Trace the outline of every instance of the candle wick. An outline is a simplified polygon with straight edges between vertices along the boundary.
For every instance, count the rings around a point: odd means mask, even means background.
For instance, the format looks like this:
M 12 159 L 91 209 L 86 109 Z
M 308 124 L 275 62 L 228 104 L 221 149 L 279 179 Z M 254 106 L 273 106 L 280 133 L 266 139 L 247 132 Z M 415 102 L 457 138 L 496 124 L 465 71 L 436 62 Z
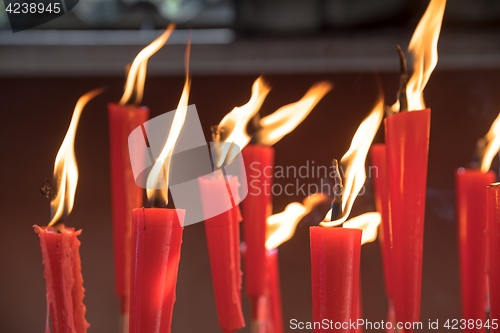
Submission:
M 408 74 L 405 56 L 399 44 L 395 46 L 398 53 L 400 61 L 400 84 L 398 92 L 398 97 L 400 108 L 400 112 L 408 111 L 408 103 L 406 91 L 407 87 L 408 79 Z
M 261 128 L 260 122 L 261 116 L 260 118 L 260 113 L 256 113 L 252 119 L 251 123 L 250 123 L 253 130 L 253 134 L 251 136 L 250 144 L 255 144 L 259 145 L 261 144 L 260 135 L 260 131 L 262 127 Z
M 339 168 L 338 160 L 333 158 L 332 162 L 333 170 L 333 179 L 334 183 L 333 190 L 333 199 L 331 205 L 331 221 L 337 220 L 341 218 L 343 214 L 342 204 L 343 192 L 344 188 L 343 187 L 343 183 Z
M 42 184 L 39 189 L 42 195 L 51 201 L 55 199 L 56 196 L 55 191 L 56 193 L 54 185 L 47 179 L 45 179 L 45 180 Z

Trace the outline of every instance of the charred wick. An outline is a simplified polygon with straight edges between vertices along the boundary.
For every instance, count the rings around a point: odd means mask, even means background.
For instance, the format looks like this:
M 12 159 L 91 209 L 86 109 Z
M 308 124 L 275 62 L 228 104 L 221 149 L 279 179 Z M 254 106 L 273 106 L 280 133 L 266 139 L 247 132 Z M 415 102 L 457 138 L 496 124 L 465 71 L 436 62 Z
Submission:
M 47 179 L 45 179 L 45 180 L 42 184 L 39 189 L 42 195 L 51 201 L 55 199 L 56 195 L 56 191 L 55 188 L 51 182 Z
M 343 213 L 342 208 L 342 204 L 343 184 L 341 175 L 339 169 L 338 161 L 335 159 L 333 159 L 332 163 L 334 174 L 334 194 L 333 192 L 334 197 L 331 203 L 331 207 L 332 211 L 331 216 L 331 221 L 337 220 L 341 218 Z
M 404 53 L 399 44 L 395 46 L 398 53 L 400 61 L 400 84 L 398 92 L 398 98 L 400 105 L 400 112 L 408 111 L 408 103 L 406 91 L 408 80 L 408 73 L 407 69 L 406 60 Z
M 260 145 L 261 144 L 260 139 L 260 128 L 261 130 L 260 122 L 261 116 L 260 118 L 260 113 L 258 113 L 251 119 L 253 120 L 249 123 L 249 127 L 253 130 L 248 132 L 252 132 L 251 139 L 249 143 L 252 144 Z

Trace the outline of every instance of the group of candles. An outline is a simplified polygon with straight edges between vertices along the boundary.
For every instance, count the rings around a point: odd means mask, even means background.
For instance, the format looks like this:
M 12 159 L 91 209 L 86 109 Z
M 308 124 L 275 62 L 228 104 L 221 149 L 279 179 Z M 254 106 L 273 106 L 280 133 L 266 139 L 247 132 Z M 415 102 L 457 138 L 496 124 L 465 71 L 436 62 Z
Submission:
M 319 323 L 325 319 L 342 324 L 332 329 L 339 332 L 360 332 L 345 324 L 361 318 L 361 296 L 359 290 L 360 245 L 376 238 L 379 223 L 390 322 L 412 323 L 419 321 L 428 150 L 430 130 L 430 109 L 425 108 L 423 90 L 437 62 L 437 46 L 446 0 L 431 0 L 410 42 L 409 51 L 414 56 L 413 75 L 407 80 L 405 58 L 401 55 L 402 79 L 398 102 L 386 110 L 385 127 L 385 144 L 371 145 L 384 117 L 384 103 L 380 97 L 370 115 L 360 124 L 349 149 L 340 162 L 342 174 L 336 161 L 332 207 L 318 227 L 310 227 L 313 321 Z M 324 194 L 316 194 L 287 206 L 283 212 L 272 215 L 272 172 L 274 161 L 273 145 L 297 126 L 332 87 L 327 81 L 313 86 L 299 101 L 285 106 L 268 116 L 260 118 L 258 112 L 270 89 L 261 77 L 254 82 L 249 102 L 226 115 L 212 133 L 214 142 L 230 145 L 212 145 L 214 173 L 210 176 L 201 176 L 198 181 L 204 211 L 208 212 L 214 200 L 225 201 L 230 209 L 216 216 L 206 213 L 205 228 L 219 324 L 223 332 L 233 332 L 245 326 L 241 304 L 243 279 L 252 305 L 252 332 L 284 332 L 279 279 L 278 246 L 292 237 L 296 225 L 319 204 L 332 199 Z M 143 189 L 137 185 L 131 167 L 127 138 L 133 129 L 143 126 L 149 117 L 148 107 L 140 107 L 148 59 L 165 44 L 174 28 L 171 24 L 163 34 L 140 52 L 130 67 L 124 94 L 120 102 L 109 104 L 110 150 L 116 293 L 121 298 L 122 332 L 139 333 L 170 332 L 185 215 L 183 208 L 167 209 L 168 197 L 169 163 L 186 118 L 191 80 L 188 71 L 189 45 L 186 54 L 186 78 L 182 94 L 162 151 L 149 172 L 146 192 L 151 208 L 143 208 Z M 461 169 L 457 172 L 457 198 L 463 307 L 463 318 L 486 320 L 485 309 L 489 306 L 491 319 L 497 318 L 500 309 L 500 186 L 493 184 L 496 175 L 488 170 L 493 156 L 500 148 L 494 123 L 481 153 L 481 168 L 477 170 Z M 83 279 L 80 266 L 78 231 L 64 226 L 63 222 L 71 212 L 78 175 L 73 145 L 78 119 L 86 103 L 101 91 L 94 90 L 81 97 L 76 106 L 70 126 L 56 159 L 53 184 L 46 184 L 43 192 L 51 201 L 52 219 L 47 227 L 34 227 L 40 239 L 46 284 L 48 313 L 46 331 L 79 333 L 86 332 L 89 326 L 85 318 Z M 378 172 L 374 179 L 377 212 L 371 212 L 349 219 L 351 208 L 366 179 L 365 164 L 369 152 Z M 225 175 L 221 168 L 231 163 L 239 152 L 234 146 L 240 147 L 248 180 L 253 182 L 240 210 L 236 203 L 240 179 Z M 323 325 L 314 325 L 315 333 L 331 330 Z M 247 131 L 248 122 L 253 122 L 254 132 L 250 135 Z M 244 246 L 240 246 L 240 221 L 242 225 Z M 468 331 L 484 331 L 484 327 L 469 327 Z M 414 328 L 402 326 L 403 331 L 412 332 Z M 239 269 L 244 262 L 244 276 Z

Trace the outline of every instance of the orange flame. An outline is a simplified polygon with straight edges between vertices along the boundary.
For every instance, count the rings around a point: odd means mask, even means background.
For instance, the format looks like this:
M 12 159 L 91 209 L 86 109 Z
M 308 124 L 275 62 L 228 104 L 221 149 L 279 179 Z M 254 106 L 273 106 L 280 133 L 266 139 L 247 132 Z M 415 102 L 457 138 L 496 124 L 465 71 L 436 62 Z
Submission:
M 335 221 L 330 221 L 331 211 L 330 209 L 321 225 L 327 227 L 331 227 L 340 225 L 348 218 L 355 200 L 358 194 L 362 188 L 366 180 L 365 165 L 367 155 L 372 142 L 378 130 L 384 115 L 383 99 L 380 97 L 376 105 L 369 116 L 360 124 L 353 138 L 349 149 L 342 158 L 340 164 L 344 172 L 344 191 L 342 197 L 342 217 Z
M 78 169 L 74 152 L 74 143 L 79 120 L 84 107 L 94 97 L 102 93 L 102 89 L 97 89 L 91 91 L 80 97 L 75 106 L 68 130 L 57 154 L 55 160 L 53 177 L 57 188 L 57 195 L 51 202 L 51 208 L 52 218 L 49 224 L 50 227 L 62 221 L 62 218 L 70 214 L 74 205 L 74 201 L 78 180 Z
M 500 113 L 499 116 L 496 118 L 488 132 L 482 140 L 484 145 L 484 152 L 481 157 L 480 168 L 482 172 L 486 172 L 490 169 L 493 159 L 497 153 L 500 149 Z
M 408 82 L 406 91 L 408 103 L 408 110 L 412 111 L 425 109 L 425 104 L 423 96 L 424 89 L 430 77 L 438 62 L 438 55 L 437 46 L 446 4 L 446 0 L 431 0 L 425 12 L 415 30 L 409 45 L 408 51 L 410 52 L 413 58 L 413 72 Z M 399 101 L 392 106 L 393 111 L 397 112 L 399 109 Z
M 154 199 L 159 198 L 163 203 L 168 203 L 168 185 L 170 166 L 170 160 L 174 149 L 186 119 L 188 108 L 188 104 L 191 81 L 189 74 L 190 43 L 188 43 L 186 51 L 185 61 L 186 65 L 185 72 L 186 70 L 185 82 L 181 96 L 164 146 L 161 152 L 155 162 L 147 178 L 146 187 L 147 196 L 150 201 Z
M 301 203 L 297 202 L 293 202 L 286 206 L 285 211 L 269 216 L 267 220 L 266 248 L 269 250 L 276 248 L 290 239 L 293 235 L 298 224 L 302 218 L 311 212 L 314 208 L 328 200 L 326 195 L 317 193 L 319 194 L 314 194 L 308 197 Z
M 360 229 L 363 231 L 362 234 L 361 245 L 365 244 L 376 240 L 378 233 L 378 227 L 381 222 L 381 217 L 380 213 L 376 212 L 369 212 L 357 216 L 350 219 L 343 224 L 343 228 Z
M 257 141 L 265 145 L 269 146 L 273 145 L 296 128 L 309 114 L 312 110 L 323 97 L 327 93 L 333 88 L 332 84 L 326 81 L 322 81 L 312 86 L 300 100 L 282 107 L 273 113 L 261 119 L 259 124 L 260 128 L 258 135 Z
M 223 118 L 217 128 L 220 138 L 216 141 L 230 143 L 230 146 L 216 146 L 218 149 L 215 159 L 215 164 L 216 168 L 220 168 L 223 164 L 227 164 L 231 163 L 241 150 L 249 143 L 251 138 L 247 133 L 246 129 L 249 122 L 258 112 L 269 92 L 270 88 L 261 76 L 254 81 L 252 88 L 252 93 L 249 101 L 244 106 L 236 107 Z M 226 149 L 220 149 L 223 147 L 229 147 Z
M 132 95 L 135 95 L 135 103 L 139 104 L 142 100 L 146 75 L 147 65 L 149 58 L 164 46 L 171 34 L 175 28 L 175 24 L 171 23 L 167 28 L 162 35 L 161 35 L 142 50 L 138 54 L 134 60 L 128 72 L 124 93 L 119 103 L 123 105 L 127 104 L 131 102 Z

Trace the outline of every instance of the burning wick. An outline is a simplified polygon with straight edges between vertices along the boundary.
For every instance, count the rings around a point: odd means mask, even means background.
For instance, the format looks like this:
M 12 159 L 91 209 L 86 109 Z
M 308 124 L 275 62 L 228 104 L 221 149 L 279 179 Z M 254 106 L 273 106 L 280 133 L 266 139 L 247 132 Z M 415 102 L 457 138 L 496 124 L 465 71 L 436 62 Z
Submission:
M 400 84 L 398 93 L 398 97 L 400 108 L 399 112 L 408 111 L 408 102 L 406 90 L 407 90 L 408 77 L 409 77 L 407 69 L 406 60 L 403 52 L 399 44 L 397 44 L 396 47 L 400 60 Z
M 46 198 L 51 201 L 55 198 L 56 194 L 57 191 L 54 191 L 54 187 L 51 182 L 47 179 L 46 178 L 44 182 L 39 188 L 42 195 Z
M 333 159 L 332 162 L 334 176 L 333 181 L 334 179 L 333 193 L 334 197 L 331 204 L 332 213 L 331 214 L 331 221 L 335 221 L 341 218 L 343 214 L 342 203 L 343 188 L 343 184 L 341 176 L 337 159 Z

